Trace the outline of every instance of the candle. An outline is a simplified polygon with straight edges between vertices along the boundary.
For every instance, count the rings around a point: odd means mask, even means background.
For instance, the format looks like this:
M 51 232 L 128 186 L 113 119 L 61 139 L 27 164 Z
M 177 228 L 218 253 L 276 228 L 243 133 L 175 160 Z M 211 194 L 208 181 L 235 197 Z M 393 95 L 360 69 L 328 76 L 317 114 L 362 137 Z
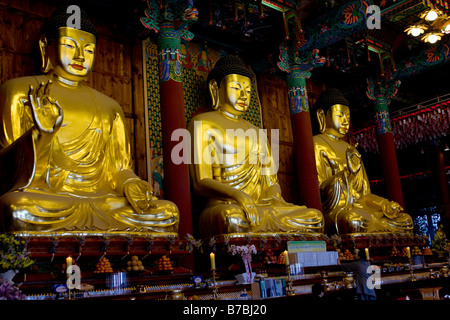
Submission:
M 288 265 L 290 264 L 289 260 L 288 251 L 286 250 L 284 251 L 285 259 L 285 264 Z
M 370 249 L 366 248 L 365 249 L 366 260 L 369 261 L 370 257 L 369 254 L 369 250 Z
M 215 263 L 215 254 L 213 253 L 211 253 L 210 256 L 211 270 L 215 270 L 216 266 Z
M 68 267 L 72 265 L 72 257 L 70 256 L 69 255 L 66 259 L 66 267 Z
M 410 258 L 411 258 L 411 254 L 410 247 L 407 247 L 407 257 Z
M 67 277 L 70 277 L 69 271 L 69 267 L 72 266 L 72 257 L 70 256 L 69 255 L 66 259 L 66 273 Z

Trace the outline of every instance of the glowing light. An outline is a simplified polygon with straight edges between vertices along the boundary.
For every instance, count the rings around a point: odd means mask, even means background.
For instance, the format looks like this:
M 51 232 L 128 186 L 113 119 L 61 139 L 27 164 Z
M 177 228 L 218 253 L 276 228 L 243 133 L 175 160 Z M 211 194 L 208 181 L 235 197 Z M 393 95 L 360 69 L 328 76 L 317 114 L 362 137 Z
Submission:
M 448 34 L 446 33 L 450 33 L 450 21 L 448 22 L 442 26 L 441 30 L 442 32 Z
M 428 37 L 428 42 L 432 43 L 436 43 L 439 39 L 439 37 L 433 34 Z
M 437 19 L 438 18 L 438 14 L 435 10 L 431 10 L 426 14 L 425 19 L 428 21 L 433 21 Z
M 427 28 L 426 26 L 418 25 L 414 25 L 409 27 L 404 31 L 409 35 L 413 35 L 412 36 L 416 37 L 422 34 Z
M 411 36 L 412 34 L 415 38 L 416 37 L 423 33 L 424 31 L 423 29 L 419 28 L 413 28 L 411 31 Z
M 441 35 L 436 33 L 432 33 L 430 34 L 426 34 L 422 39 L 424 42 L 435 43 L 441 39 Z

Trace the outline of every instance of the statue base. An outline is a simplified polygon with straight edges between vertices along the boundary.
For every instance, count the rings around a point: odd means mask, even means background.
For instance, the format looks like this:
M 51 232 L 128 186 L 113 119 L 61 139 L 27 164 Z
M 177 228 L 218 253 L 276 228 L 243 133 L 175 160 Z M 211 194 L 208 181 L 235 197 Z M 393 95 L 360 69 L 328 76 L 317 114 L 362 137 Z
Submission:
M 381 233 L 358 233 L 350 234 L 339 236 L 340 240 L 341 247 L 347 249 L 356 249 L 372 247 L 382 247 L 405 246 L 421 246 L 425 245 L 426 241 L 425 237 L 419 235 L 415 235 L 411 233 L 397 233 L 383 232 Z
M 149 234 L 146 236 L 135 236 L 131 233 L 124 235 L 118 235 L 109 232 L 97 236 L 80 233 L 71 236 L 55 234 L 47 236 L 42 234 L 38 236 L 21 234 L 14 234 L 27 242 L 26 245 L 32 259 L 40 259 L 71 256 L 75 259 L 79 256 L 103 256 L 101 255 L 116 256 L 135 255 L 140 256 L 150 254 L 168 254 L 185 255 L 193 252 L 190 243 L 186 240 L 180 240 L 177 234 L 171 234 L 157 235 Z

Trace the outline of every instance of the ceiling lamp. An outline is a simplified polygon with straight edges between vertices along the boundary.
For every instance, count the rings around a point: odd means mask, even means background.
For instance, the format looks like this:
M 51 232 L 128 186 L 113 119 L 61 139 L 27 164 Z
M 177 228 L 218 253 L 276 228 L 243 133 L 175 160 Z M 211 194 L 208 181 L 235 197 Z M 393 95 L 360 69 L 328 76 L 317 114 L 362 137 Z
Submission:
M 442 24 L 441 31 L 446 34 L 450 33 L 450 21 L 447 21 L 443 26 Z
M 422 11 L 415 21 L 404 30 L 407 34 L 416 37 L 420 37 L 421 40 L 432 44 L 440 40 L 446 34 L 450 34 L 450 0 L 423 0 L 419 9 Z
M 424 33 L 424 32 L 427 28 L 426 26 L 422 25 L 415 25 L 408 27 L 405 31 L 408 35 L 412 35 L 412 36 L 416 37 Z
M 435 43 L 440 40 L 443 34 L 438 32 L 431 32 L 433 33 L 429 33 L 425 34 L 422 38 L 422 41 L 431 43 L 431 44 Z
M 435 10 L 432 9 L 427 12 L 426 13 L 424 16 L 425 20 L 430 21 L 430 22 L 434 21 L 439 17 L 439 13 Z

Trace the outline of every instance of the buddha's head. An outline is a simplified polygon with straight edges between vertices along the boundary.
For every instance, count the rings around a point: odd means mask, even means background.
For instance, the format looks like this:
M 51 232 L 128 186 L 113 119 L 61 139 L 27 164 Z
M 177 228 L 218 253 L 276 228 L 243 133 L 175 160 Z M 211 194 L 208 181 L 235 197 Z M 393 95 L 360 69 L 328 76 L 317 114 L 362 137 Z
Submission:
M 319 97 L 314 107 L 316 112 L 320 132 L 330 134 L 338 138 L 343 138 L 348 133 L 350 124 L 350 114 L 349 103 L 348 101 L 339 90 L 332 88 L 324 91 Z
M 248 70 L 240 59 L 232 55 L 228 55 L 219 59 L 210 73 L 207 80 L 209 90 L 212 100 L 213 109 L 218 109 L 232 116 L 239 116 L 245 113 L 248 109 L 250 103 L 252 86 L 251 79 L 253 78 L 253 74 Z
M 42 59 L 42 71 L 47 72 L 51 69 L 58 76 L 64 79 L 77 82 L 85 79 L 92 70 L 94 65 L 97 33 L 95 28 L 88 18 L 86 13 L 82 10 L 74 13 L 66 8 L 68 7 L 63 7 L 57 10 L 45 24 L 41 30 L 41 36 L 39 41 L 39 45 Z M 79 19 L 79 24 L 74 23 L 73 19 Z M 51 56 L 54 61 L 50 61 Z

